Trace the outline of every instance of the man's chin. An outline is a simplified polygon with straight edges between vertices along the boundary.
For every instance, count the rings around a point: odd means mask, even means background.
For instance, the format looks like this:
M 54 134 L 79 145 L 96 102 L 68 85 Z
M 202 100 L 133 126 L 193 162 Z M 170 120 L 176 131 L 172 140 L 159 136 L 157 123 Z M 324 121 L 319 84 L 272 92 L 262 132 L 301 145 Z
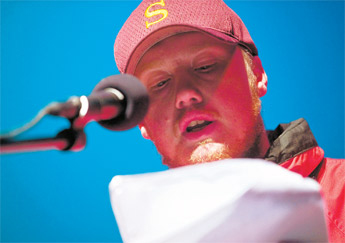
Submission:
M 180 159 L 179 161 L 175 160 L 171 160 L 165 157 L 163 157 L 163 163 L 171 168 L 175 168 L 177 167 L 196 164 L 209 162 L 216 161 L 229 158 L 232 158 L 230 151 L 227 145 L 220 143 L 215 142 L 211 139 L 207 139 L 199 143 L 196 148 L 192 151 L 191 155 L 182 161 Z
M 192 153 L 189 162 L 191 164 L 203 163 L 208 162 L 216 161 L 232 157 L 229 152 L 229 148 L 224 144 L 220 143 L 217 143 L 211 140 L 205 140 L 197 146 L 195 150 Z

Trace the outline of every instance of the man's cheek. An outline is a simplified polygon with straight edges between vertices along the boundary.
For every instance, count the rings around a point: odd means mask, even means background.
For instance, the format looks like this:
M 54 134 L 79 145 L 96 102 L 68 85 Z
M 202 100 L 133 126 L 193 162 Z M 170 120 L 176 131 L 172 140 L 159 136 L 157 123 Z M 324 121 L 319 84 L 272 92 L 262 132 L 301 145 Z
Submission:
M 167 125 L 165 121 L 164 123 L 164 118 L 158 114 L 156 114 L 153 116 L 150 115 L 150 118 L 145 120 L 144 124 L 146 124 L 147 131 L 150 137 L 153 138 L 154 138 L 166 135 L 165 134 L 167 129 L 166 128 Z

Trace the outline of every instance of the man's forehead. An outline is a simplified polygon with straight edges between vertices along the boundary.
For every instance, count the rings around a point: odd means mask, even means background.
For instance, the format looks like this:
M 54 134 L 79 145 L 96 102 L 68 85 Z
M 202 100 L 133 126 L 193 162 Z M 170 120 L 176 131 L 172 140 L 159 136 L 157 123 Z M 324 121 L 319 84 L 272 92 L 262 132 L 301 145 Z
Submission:
M 146 51 L 140 59 L 138 65 L 140 64 L 141 70 L 153 68 L 157 64 L 166 61 L 173 56 L 181 55 L 183 56 L 187 56 L 191 53 L 197 55 L 201 52 L 206 53 L 212 53 L 215 55 L 220 54 L 225 48 L 229 49 L 233 49 L 238 45 L 235 43 L 227 42 L 205 33 L 197 31 L 192 31 L 188 32 L 180 33 L 166 38 L 156 43 Z

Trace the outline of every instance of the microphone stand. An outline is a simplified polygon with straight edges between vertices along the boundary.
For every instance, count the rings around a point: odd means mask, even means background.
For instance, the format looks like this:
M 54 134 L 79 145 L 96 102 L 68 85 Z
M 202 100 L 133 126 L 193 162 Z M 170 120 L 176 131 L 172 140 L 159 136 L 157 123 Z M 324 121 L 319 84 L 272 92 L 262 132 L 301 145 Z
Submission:
M 49 150 L 72 151 L 80 151 L 85 147 L 86 143 L 86 135 L 84 132 L 83 128 L 75 128 L 73 125 L 73 120 L 71 120 L 71 125 L 69 129 L 65 129 L 60 132 L 54 137 L 23 140 L 18 141 L 10 139 L 4 138 L 0 140 L 0 154 L 16 153 L 25 152 L 42 151 Z
M 77 97 L 71 97 L 67 103 L 52 103 L 44 109 L 46 114 L 63 117 L 69 120 L 70 124 L 70 127 L 59 132 L 55 137 L 41 138 L 25 140 L 14 140 L 10 138 L 0 138 L 0 154 L 27 152 L 51 150 L 70 151 L 81 151 L 86 146 L 86 135 L 84 131 L 84 128 L 88 122 L 92 121 L 99 114 L 99 110 L 88 112 L 89 102 L 88 100 L 83 102 Z M 117 107 L 105 107 L 106 112 L 103 119 L 108 119 L 113 117 L 115 113 L 121 110 Z M 82 108 L 85 103 L 87 108 Z M 60 107 L 62 104 L 63 108 Z

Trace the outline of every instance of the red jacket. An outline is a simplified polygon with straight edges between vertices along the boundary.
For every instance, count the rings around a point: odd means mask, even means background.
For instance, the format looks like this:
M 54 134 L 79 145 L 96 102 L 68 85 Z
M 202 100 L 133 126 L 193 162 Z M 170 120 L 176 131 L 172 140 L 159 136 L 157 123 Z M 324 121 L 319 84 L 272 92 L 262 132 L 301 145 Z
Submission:
M 329 242 L 345 242 L 345 159 L 336 159 L 324 158 L 324 152 L 317 144 L 315 139 L 310 130 L 308 125 L 304 119 L 300 119 L 289 124 L 281 124 L 275 131 L 270 133 L 269 136 L 271 142 L 271 146 L 266 156 L 266 159 L 274 162 L 289 170 L 300 174 L 304 177 L 313 177 L 321 186 L 321 191 L 325 201 L 326 206 L 325 213 L 329 235 Z

